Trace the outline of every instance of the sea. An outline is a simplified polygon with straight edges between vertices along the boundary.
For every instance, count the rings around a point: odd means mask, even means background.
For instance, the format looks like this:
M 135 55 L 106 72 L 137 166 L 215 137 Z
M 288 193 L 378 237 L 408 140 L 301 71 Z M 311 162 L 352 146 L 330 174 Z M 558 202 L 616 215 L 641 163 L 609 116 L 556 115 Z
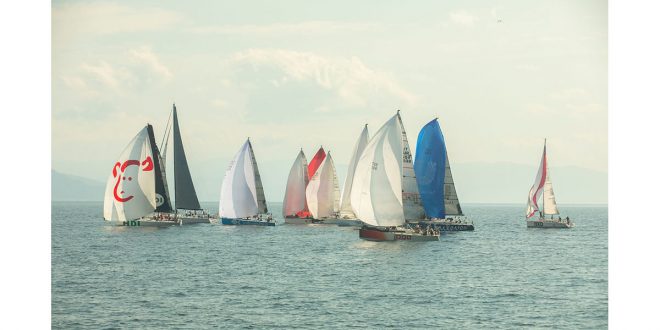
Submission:
M 102 220 L 102 202 L 52 202 L 51 300 L 53 329 L 267 329 L 271 328 L 304 329 L 392 328 L 397 329 L 506 329 L 515 328 L 604 329 L 608 327 L 608 210 L 606 206 L 560 206 L 560 211 L 576 225 L 571 229 L 525 228 L 524 205 L 465 204 L 463 210 L 476 226 L 473 232 L 442 233 L 438 242 L 372 242 L 360 240 L 356 228 L 325 225 L 231 226 L 204 224 L 171 227 L 162 229 L 143 227 L 110 227 Z M 272 202 L 268 205 L 275 218 L 282 223 L 281 204 Z M 202 203 L 210 212 L 217 213 L 217 203 Z

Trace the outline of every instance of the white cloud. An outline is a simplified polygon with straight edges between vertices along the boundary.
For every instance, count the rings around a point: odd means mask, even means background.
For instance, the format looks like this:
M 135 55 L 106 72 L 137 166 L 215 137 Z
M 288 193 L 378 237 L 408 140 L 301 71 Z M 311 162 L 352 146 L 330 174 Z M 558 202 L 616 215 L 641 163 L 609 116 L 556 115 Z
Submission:
M 166 80 L 170 80 L 173 76 L 169 69 L 165 66 L 149 47 L 143 47 L 139 49 L 131 50 L 130 53 L 134 60 L 136 60 L 138 63 L 146 65 L 151 71 L 161 78 Z
M 370 97 L 376 94 L 389 95 L 409 106 L 415 104 L 417 97 L 399 85 L 390 74 L 369 68 L 357 57 L 344 58 L 326 57 L 313 53 L 271 49 L 252 49 L 234 54 L 230 60 L 233 65 L 249 65 L 255 72 L 263 68 L 280 70 L 282 75 L 277 82 L 268 81 L 273 85 L 281 86 L 291 82 L 311 82 L 324 89 L 332 91 L 348 106 L 363 107 L 371 101 Z
M 117 33 L 156 30 L 170 26 L 181 20 L 181 16 L 175 12 L 157 8 L 135 7 L 107 2 L 97 2 L 93 3 L 71 3 L 53 6 L 52 13 L 53 43 L 54 47 L 62 46 L 84 36 L 96 36 Z
M 271 36 L 294 35 L 311 35 L 328 34 L 344 32 L 356 32 L 375 31 L 379 28 L 375 25 L 370 23 L 345 22 L 335 21 L 308 21 L 297 23 L 285 23 L 265 24 L 257 25 L 253 24 L 235 25 L 209 26 L 196 27 L 188 30 L 194 33 L 207 34 L 249 35 L 252 36 Z
M 450 19 L 453 23 L 464 26 L 471 27 L 480 19 L 477 16 L 473 15 L 468 12 L 463 10 L 461 10 L 450 13 Z

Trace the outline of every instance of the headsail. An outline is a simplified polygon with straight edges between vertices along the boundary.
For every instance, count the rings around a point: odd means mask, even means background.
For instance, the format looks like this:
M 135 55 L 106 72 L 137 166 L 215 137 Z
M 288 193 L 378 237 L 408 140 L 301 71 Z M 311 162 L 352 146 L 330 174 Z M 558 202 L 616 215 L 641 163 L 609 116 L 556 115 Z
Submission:
M 196 210 L 201 209 L 196 193 L 189 169 L 186 157 L 184 150 L 180 131 L 178 121 L 176 106 L 173 105 L 172 115 L 173 117 L 173 127 L 174 159 L 175 203 L 176 209 L 181 209 Z
M 305 191 L 308 184 L 307 163 L 306 157 L 301 149 L 291 168 L 288 178 L 283 204 L 283 217 L 296 215 L 299 212 L 307 212 Z
M 418 136 L 414 168 L 418 185 L 424 208 L 427 217 L 444 219 L 446 215 L 463 215 L 456 192 L 450 167 L 444 138 L 438 122 L 436 118 L 423 127 Z
M 113 167 L 106 184 L 104 203 L 104 220 L 110 220 L 121 221 L 138 219 L 154 211 L 156 207 L 156 173 L 149 132 L 149 125 L 138 133 L 128 144 Z
M 357 217 L 365 223 L 376 226 L 397 226 L 405 223 L 403 208 L 402 191 L 403 144 L 401 123 L 397 114 L 388 120 L 377 132 L 367 145 L 356 166 L 351 193 L 351 203 Z
M 229 164 L 222 184 L 219 211 L 220 217 L 236 218 L 240 218 L 253 216 L 259 214 L 259 207 L 255 177 L 255 173 L 253 165 L 250 144 L 248 139 L 244 144 Z
M 329 152 L 328 153 L 307 186 L 306 191 L 306 197 L 309 210 L 313 217 L 317 219 L 332 217 L 339 211 L 339 194 L 338 181 L 333 160 Z
M 547 172 L 546 155 L 546 147 L 544 142 L 544 147 L 540 164 L 535 181 L 529 192 L 527 205 L 528 205 L 526 213 L 527 218 L 532 217 L 539 209 L 537 202 L 539 195 L 542 191 L 545 184 Z
M 323 147 L 321 147 L 314 156 L 310 162 L 308 166 L 308 179 L 311 179 L 317 170 L 324 159 L 326 155 L 324 149 L 323 151 Z
M 351 190 L 353 182 L 354 174 L 357 163 L 361 156 L 369 140 L 369 136 L 366 123 L 356 143 L 348 166 L 347 175 L 344 184 L 341 199 L 340 216 L 348 218 L 356 218 L 351 203 Z
M 404 216 L 406 220 L 419 220 L 425 218 L 424 210 L 421 198 L 419 192 L 415 172 L 413 168 L 413 160 L 404 126 L 398 110 L 396 116 L 400 126 L 403 151 L 402 152 L 402 188 Z

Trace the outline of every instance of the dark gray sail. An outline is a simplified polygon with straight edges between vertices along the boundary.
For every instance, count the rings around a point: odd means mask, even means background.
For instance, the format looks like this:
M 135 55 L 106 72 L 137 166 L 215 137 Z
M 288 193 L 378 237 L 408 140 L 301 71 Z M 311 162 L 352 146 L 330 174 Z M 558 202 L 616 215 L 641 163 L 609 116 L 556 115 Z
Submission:
M 168 213 L 172 211 L 172 207 L 169 194 L 169 190 L 167 186 L 167 182 L 165 177 L 165 173 L 161 155 L 155 141 L 155 138 L 152 125 L 148 124 L 148 131 L 150 143 L 152 151 L 154 164 L 155 173 L 156 207 L 155 212 L 164 212 Z
M 255 156 L 252 147 L 251 143 L 248 137 L 249 149 L 250 155 L 254 170 L 255 182 L 256 191 L 258 208 L 258 213 L 263 214 L 268 213 L 268 210 L 262 183 Z
M 184 150 L 179 127 L 176 109 L 175 105 L 173 105 L 173 129 L 174 133 L 173 137 L 174 149 L 174 166 L 175 188 L 175 203 L 176 209 L 180 209 L 197 210 L 201 209 L 196 193 L 188 166 Z

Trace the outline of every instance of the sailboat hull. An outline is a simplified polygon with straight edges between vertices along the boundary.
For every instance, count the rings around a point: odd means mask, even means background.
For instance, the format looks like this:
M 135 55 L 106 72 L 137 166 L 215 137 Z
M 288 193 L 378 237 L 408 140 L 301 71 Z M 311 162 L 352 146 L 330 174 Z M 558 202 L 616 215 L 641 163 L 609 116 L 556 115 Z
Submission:
M 365 228 L 360 228 L 359 233 L 359 237 L 362 239 L 372 241 L 410 241 L 414 242 L 429 241 L 439 241 L 439 235 L 425 235 L 417 233 L 400 230 L 394 231 L 384 231 L 379 229 Z
M 333 224 L 339 226 L 363 226 L 364 224 L 361 220 L 357 219 L 348 219 L 336 218 L 333 218 L 329 219 L 323 219 L 322 223 L 327 224 Z
M 246 225 L 269 226 L 275 226 L 275 221 L 273 220 L 269 221 L 254 219 L 245 219 L 227 218 L 223 218 L 225 217 L 221 218 L 221 223 L 224 225 Z
M 563 221 L 555 220 L 550 219 L 552 220 L 544 219 L 546 220 L 530 220 L 526 221 L 527 223 L 527 227 L 530 228 L 570 228 L 574 227 L 574 223 L 572 222 L 568 223 Z
M 211 223 L 210 219 L 207 215 L 207 217 L 183 217 L 179 216 L 178 218 L 181 222 L 182 225 L 194 224 L 203 223 Z
M 315 219 L 309 218 L 289 217 L 285 217 L 285 223 L 288 224 L 294 224 L 298 225 L 305 224 L 319 223 L 322 221 Z
M 178 222 L 173 221 L 169 220 L 151 220 L 139 219 L 137 220 L 115 221 L 106 221 L 108 225 L 115 226 L 138 227 L 167 227 L 175 225 L 178 225 Z
M 470 223 L 460 223 L 455 221 L 439 220 L 433 220 L 429 221 L 420 221 L 419 224 L 421 227 L 425 228 L 430 225 L 433 228 L 438 230 L 442 232 L 469 231 L 474 231 L 474 225 Z

